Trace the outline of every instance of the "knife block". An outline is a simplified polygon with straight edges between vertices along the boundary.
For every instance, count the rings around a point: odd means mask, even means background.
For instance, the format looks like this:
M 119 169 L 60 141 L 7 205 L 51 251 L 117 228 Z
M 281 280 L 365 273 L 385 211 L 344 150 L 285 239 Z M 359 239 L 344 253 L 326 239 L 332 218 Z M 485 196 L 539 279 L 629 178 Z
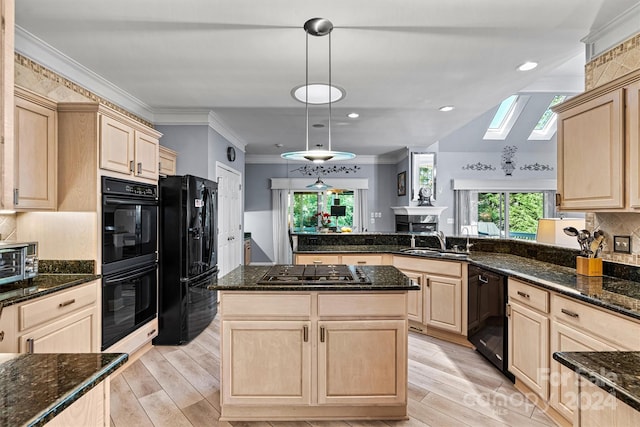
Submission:
M 576 270 L 577 274 L 588 276 L 603 276 L 603 265 L 602 258 L 589 258 L 578 256 L 576 259 Z

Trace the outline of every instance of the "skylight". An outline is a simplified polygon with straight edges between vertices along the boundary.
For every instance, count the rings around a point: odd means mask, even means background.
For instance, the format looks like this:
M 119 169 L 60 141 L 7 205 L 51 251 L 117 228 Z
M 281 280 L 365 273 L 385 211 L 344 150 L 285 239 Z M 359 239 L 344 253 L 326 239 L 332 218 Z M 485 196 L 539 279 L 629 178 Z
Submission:
M 518 97 L 517 95 L 513 95 L 503 100 L 493 118 L 488 128 L 490 130 L 497 130 L 501 128 L 509 114 L 512 110 Z
M 520 114 L 523 110 L 530 96 L 512 95 L 501 102 L 483 138 L 486 140 L 504 140 L 506 138 Z
M 542 115 L 528 138 L 530 140 L 549 140 L 554 134 L 556 130 L 556 124 L 557 116 L 551 109 L 565 100 L 568 97 L 565 95 L 555 95 L 549 105 Z

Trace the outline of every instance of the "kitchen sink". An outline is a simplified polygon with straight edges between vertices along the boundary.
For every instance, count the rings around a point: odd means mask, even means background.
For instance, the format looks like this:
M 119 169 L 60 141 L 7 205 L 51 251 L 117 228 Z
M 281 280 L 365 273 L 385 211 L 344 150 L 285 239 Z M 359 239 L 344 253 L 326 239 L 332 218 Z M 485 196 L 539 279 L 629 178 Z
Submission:
M 400 251 L 407 254 L 416 255 L 426 256 L 433 257 L 450 258 L 459 259 L 467 259 L 469 254 L 457 252 L 444 252 L 434 249 L 412 248 L 407 248 Z

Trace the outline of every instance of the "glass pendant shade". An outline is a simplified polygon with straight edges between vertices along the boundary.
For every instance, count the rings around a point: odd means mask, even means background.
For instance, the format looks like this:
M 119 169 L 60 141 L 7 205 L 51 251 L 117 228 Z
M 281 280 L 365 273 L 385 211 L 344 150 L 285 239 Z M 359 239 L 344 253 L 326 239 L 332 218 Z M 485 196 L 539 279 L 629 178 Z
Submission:
M 325 190 L 333 187 L 331 186 L 326 184 L 318 177 L 317 181 L 314 183 L 306 186 L 306 188 L 314 189 L 319 190 Z
M 281 157 L 287 160 L 300 161 L 310 161 L 314 163 L 324 163 L 325 161 L 340 160 L 347 160 L 355 158 L 355 154 L 348 152 L 332 151 L 331 146 L 331 109 L 333 98 L 337 94 L 332 90 L 336 88 L 331 85 L 331 33 L 333 26 L 329 20 L 322 18 L 314 18 L 309 20 L 303 25 L 306 32 L 306 84 L 302 86 L 303 90 L 305 106 L 306 118 L 305 126 L 306 136 L 305 140 L 306 144 L 304 151 L 282 152 Z M 327 92 L 324 99 L 328 101 L 329 116 L 328 125 L 328 150 L 309 150 L 309 112 L 310 94 L 309 75 L 308 35 L 319 36 L 329 35 L 329 80 L 328 85 L 318 85 L 325 87 Z M 318 178 L 319 183 L 323 181 Z M 343 96 L 345 91 L 341 91 Z

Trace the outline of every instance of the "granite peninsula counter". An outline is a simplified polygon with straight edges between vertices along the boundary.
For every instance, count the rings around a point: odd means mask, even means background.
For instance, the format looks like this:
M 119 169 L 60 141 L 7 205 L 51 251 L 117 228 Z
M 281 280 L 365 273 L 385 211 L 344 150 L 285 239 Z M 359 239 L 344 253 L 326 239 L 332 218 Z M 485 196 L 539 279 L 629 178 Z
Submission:
M 371 283 L 290 283 L 284 282 L 258 283 L 271 266 L 240 266 L 217 281 L 211 288 L 220 291 L 221 421 L 282 421 L 363 419 L 396 420 L 407 419 L 407 344 L 408 338 L 407 293 L 420 288 L 393 266 L 361 266 Z
M 3 403 L 0 407 L 0 424 L 15 426 L 42 426 L 51 421 L 54 425 L 69 425 L 69 419 L 74 419 L 74 425 L 109 425 L 104 423 L 105 411 L 108 407 L 109 389 L 108 377 L 128 360 L 128 354 L 85 353 L 81 354 L 22 354 L 0 353 L 0 398 Z M 81 404 L 78 408 L 73 405 Z

